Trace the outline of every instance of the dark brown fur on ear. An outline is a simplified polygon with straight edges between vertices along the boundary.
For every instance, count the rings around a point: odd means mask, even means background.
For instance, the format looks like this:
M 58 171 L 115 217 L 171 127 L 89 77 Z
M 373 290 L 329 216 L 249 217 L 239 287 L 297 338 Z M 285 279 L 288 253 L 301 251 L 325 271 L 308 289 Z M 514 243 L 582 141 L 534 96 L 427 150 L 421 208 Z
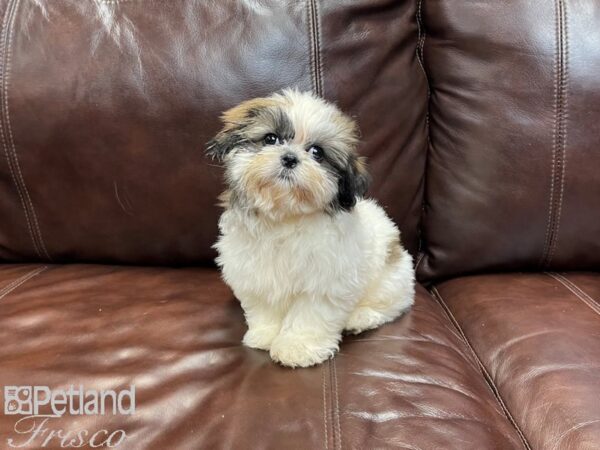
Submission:
M 357 157 L 353 155 L 350 160 L 348 166 L 340 175 L 338 182 L 338 195 L 333 208 L 349 211 L 355 206 L 357 197 L 362 198 L 367 192 L 370 181 L 370 177 L 366 169 L 365 160 L 361 157 Z
M 242 133 L 242 126 L 239 129 L 223 130 L 217 134 L 214 138 L 207 143 L 206 148 L 206 154 L 212 158 L 222 161 L 229 152 L 238 145 L 244 142 L 245 140 Z
M 232 149 L 241 144 L 246 140 L 243 132 L 245 128 L 261 109 L 272 106 L 276 103 L 271 99 L 267 98 L 256 98 L 244 102 L 224 112 L 221 116 L 221 120 L 224 125 L 220 132 L 211 140 L 206 144 L 206 154 L 214 159 L 222 160 Z

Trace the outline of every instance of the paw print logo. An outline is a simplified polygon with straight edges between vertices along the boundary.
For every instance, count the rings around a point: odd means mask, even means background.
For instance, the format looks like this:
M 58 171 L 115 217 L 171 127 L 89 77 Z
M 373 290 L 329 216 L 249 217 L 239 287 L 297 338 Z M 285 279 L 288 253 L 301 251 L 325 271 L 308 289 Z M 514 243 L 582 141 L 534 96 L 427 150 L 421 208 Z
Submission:
M 11 415 L 24 414 L 22 415 L 32 414 L 33 407 L 32 400 L 32 388 L 29 386 L 5 386 L 4 392 L 5 406 L 4 411 L 6 415 Z

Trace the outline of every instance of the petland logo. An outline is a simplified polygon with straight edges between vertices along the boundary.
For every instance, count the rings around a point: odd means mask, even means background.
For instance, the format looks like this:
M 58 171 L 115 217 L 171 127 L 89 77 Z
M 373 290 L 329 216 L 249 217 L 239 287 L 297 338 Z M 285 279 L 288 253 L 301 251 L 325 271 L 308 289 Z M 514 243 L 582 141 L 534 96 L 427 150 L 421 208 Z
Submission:
M 19 415 L 24 416 L 16 421 L 14 428 L 15 436 L 7 439 L 8 445 L 13 448 L 36 448 L 59 445 L 64 448 L 88 446 L 93 447 L 107 447 L 114 448 L 120 445 L 127 437 L 125 431 L 120 429 L 112 431 L 102 429 L 95 432 L 86 429 L 72 430 L 65 430 L 53 427 L 53 420 L 60 418 L 64 415 L 77 416 L 104 415 L 133 415 L 135 411 L 135 385 L 119 391 L 85 389 L 82 385 L 78 386 L 71 385 L 66 389 L 51 389 L 46 386 L 4 386 L 4 415 Z

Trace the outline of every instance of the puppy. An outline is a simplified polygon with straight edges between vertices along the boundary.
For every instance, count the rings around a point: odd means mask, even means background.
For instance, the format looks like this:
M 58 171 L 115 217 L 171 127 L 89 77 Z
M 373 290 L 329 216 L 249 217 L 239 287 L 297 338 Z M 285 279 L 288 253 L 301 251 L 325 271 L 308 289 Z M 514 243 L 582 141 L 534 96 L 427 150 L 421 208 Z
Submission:
M 409 308 L 414 302 L 414 274 L 411 257 L 401 245 L 398 229 L 374 201 L 363 199 L 368 183 L 368 177 L 363 160 L 356 155 L 358 132 L 356 124 L 333 105 L 308 93 L 286 90 L 268 97 L 249 100 L 221 115 L 224 127 L 207 146 L 207 154 L 225 163 L 227 188 L 220 198 L 225 209 L 219 221 L 220 236 L 215 246 L 219 255 L 216 260 L 225 281 L 231 288 L 243 307 L 248 327 L 242 342 L 250 347 L 269 351 L 272 359 L 286 366 L 307 367 L 331 358 L 338 348 L 343 332 L 358 333 L 391 321 Z

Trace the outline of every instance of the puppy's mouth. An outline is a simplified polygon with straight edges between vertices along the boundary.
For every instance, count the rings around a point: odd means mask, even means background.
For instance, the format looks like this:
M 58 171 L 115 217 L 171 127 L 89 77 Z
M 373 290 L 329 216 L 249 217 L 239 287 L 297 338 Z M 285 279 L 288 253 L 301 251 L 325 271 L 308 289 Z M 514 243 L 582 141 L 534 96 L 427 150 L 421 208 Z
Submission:
M 278 173 L 277 175 L 277 179 L 282 181 L 286 183 L 287 184 L 293 184 L 296 180 L 297 182 L 297 177 L 294 171 L 294 169 L 285 168 L 281 168 Z

